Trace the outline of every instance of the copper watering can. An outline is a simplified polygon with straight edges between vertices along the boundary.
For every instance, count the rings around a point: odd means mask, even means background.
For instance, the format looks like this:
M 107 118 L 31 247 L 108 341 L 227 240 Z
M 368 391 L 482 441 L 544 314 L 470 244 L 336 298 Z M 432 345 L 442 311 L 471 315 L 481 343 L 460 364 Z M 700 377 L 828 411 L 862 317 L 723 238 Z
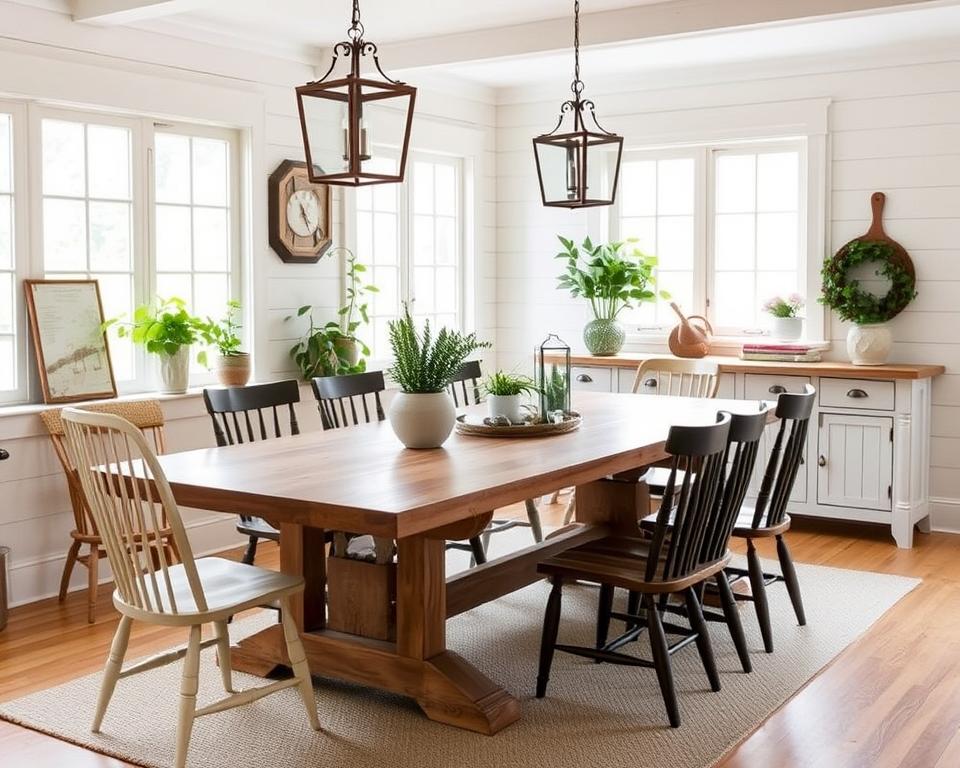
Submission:
M 713 330 L 709 322 L 705 317 L 698 315 L 685 316 L 675 302 L 671 302 L 670 306 L 680 319 L 680 323 L 672 329 L 668 341 L 670 351 L 677 357 L 692 358 L 702 358 L 708 354 Z

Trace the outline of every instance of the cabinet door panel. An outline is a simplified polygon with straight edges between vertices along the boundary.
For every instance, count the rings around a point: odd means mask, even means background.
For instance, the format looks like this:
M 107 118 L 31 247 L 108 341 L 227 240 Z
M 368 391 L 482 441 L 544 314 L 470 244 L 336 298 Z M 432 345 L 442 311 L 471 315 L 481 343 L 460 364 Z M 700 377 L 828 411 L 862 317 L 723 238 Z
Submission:
M 892 444 L 891 439 L 892 419 L 884 417 L 870 417 L 845 414 L 821 414 L 818 438 L 818 500 L 820 504 L 882 510 L 891 510 L 890 492 L 892 480 Z

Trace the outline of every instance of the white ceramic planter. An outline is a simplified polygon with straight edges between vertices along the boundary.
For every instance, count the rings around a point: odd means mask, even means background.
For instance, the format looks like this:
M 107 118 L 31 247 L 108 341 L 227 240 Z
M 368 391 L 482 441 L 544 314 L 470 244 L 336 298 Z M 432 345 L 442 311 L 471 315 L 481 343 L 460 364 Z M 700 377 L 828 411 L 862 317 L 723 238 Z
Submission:
M 456 412 L 452 399 L 445 391 L 437 393 L 397 393 L 392 400 L 388 413 L 389 422 L 395 434 L 407 448 L 424 449 L 440 447 L 449 436 L 454 426 L 456 418 Z
M 219 382 L 224 386 L 244 386 L 249 380 L 251 373 L 251 362 L 249 353 L 237 353 L 229 356 L 218 355 L 216 370 Z
M 801 338 L 803 329 L 803 318 L 797 317 L 772 317 L 771 336 L 775 339 L 783 341 L 793 341 Z
M 174 355 L 159 354 L 161 386 L 160 391 L 166 394 L 182 394 L 187 391 L 189 379 L 190 346 L 186 345 L 180 347 Z
M 490 418 L 495 418 L 501 416 L 508 418 L 513 424 L 521 424 L 524 420 L 524 418 L 521 395 L 513 395 L 501 396 L 488 394 L 486 400 Z
M 884 364 L 887 360 L 892 348 L 892 335 L 887 324 L 869 324 L 867 325 L 853 325 L 849 330 L 847 336 L 847 351 L 851 361 L 855 365 L 871 366 Z

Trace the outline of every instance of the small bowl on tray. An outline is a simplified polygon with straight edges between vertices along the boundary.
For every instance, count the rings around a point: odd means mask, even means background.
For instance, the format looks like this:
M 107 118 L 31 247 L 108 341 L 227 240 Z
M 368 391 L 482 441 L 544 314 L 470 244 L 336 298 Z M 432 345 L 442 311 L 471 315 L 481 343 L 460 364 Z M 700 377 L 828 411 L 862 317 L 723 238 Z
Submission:
M 579 428 L 582 418 L 577 411 L 564 411 L 561 418 L 548 422 L 537 421 L 533 416 L 521 423 L 513 423 L 502 417 L 492 418 L 470 413 L 458 415 L 455 427 L 457 433 L 472 436 L 495 437 L 533 437 L 550 436 L 569 433 Z

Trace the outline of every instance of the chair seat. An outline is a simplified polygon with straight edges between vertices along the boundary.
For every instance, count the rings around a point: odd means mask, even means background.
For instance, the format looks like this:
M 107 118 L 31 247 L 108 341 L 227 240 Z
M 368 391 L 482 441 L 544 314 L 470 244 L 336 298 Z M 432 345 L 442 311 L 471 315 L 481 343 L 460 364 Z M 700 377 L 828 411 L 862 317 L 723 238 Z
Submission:
M 650 544 L 649 540 L 633 537 L 606 537 L 566 551 L 538 563 L 538 572 L 550 575 L 558 575 L 566 578 L 597 582 L 638 592 L 653 594 L 663 594 L 681 591 L 710 577 L 724 568 L 729 560 L 729 554 L 679 578 L 663 578 L 664 557 L 660 558 L 653 580 L 645 579 Z
M 198 610 L 189 586 L 184 566 L 180 564 L 167 568 L 177 612 L 173 614 L 170 602 L 161 574 L 157 572 L 157 588 L 165 614 L 142 609 L 125 602 L 118 591 L 114 592 L 114 604 L 121 613 L 149 623 L 171 625 L 195 625 L 201 617 L 204 622 L 215 621 L 251 607 L 259 606 L 303 588 L 304 579 L 222 558 L 209 557 L 195 560 L 197 572 L 207 604 L 207 611 Z M 155 594 L 151 588 L 151 598 Z
M 784 519 L 779 524 L 772 526 L 754 528 L 752 525 L 755 511 L 753 507 L 743 507 L 738 516 L 732 535 L 741 538 L 760 538 L 773 537 L 781 534 L 789 530 L 791 523 L 790 515 L 784 515 Z

